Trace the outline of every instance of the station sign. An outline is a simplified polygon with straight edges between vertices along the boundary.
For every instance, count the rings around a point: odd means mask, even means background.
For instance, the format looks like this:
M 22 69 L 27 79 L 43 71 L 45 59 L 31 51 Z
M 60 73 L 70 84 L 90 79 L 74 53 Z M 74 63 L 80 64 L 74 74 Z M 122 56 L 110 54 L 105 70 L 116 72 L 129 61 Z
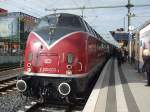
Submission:
M 132 31 L 134 30 L 134 26 L 129 26 L 129 30 Z

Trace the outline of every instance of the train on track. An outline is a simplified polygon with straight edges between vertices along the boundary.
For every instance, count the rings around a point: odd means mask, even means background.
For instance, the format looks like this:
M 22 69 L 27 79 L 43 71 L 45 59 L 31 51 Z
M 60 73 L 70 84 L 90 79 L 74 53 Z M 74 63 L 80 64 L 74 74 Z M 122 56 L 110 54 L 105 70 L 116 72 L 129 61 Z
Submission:
M 23 92 L 24 95 L 38 98 L 51 99 L 55 99 L 59 101 L 67 101 L 71 102 L 81 98 L 81 99 L 86 97 L 86 94 L 92 84 L 97 71 L 101 68 L 106 61 L 109 53 L 111 51 L 112 45 L 108 44 L 84 19 L 79 16 L 71 14 L 63 13 L 55 13 L 42 18 L 36 28 L 29 34 L 26 45 L 25 54 L 24 74 L 20 81 L 18 80 L 16 85 L 19 91 Z

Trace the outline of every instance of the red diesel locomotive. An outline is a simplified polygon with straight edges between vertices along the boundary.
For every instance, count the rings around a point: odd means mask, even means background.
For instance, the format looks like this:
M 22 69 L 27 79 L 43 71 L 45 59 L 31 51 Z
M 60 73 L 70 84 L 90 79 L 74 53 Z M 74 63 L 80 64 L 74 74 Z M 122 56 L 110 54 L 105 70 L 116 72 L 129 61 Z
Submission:
M 80 17 L 72 14 L 60 13 L 57 13 L 43 17 L 36 28 L 29 34 L 28 39 L 26 45 L 25 56 L 24 73 L 24 77 L 20 80 L 17 81 L 17 86 L 18 90 L 22 92 L 27 96 L 33 96 L 38 98 L 42 97 L 47 98 L 62 100 L 62 98 L 71 100 L 72 99 L 80 98 L 84 98 L 86 93 L 88 89 L 91 84 L 97 70 L 103 65 L 106 60 L 106 54 L 109 45 L 105 42 L 103 40 L 99 34 L 94 30 Z

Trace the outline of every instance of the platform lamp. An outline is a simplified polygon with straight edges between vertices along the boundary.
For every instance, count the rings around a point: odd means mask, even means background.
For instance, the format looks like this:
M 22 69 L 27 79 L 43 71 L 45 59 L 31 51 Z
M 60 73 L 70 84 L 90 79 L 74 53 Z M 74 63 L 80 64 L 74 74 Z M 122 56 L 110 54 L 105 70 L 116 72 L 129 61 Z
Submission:
M 133 59 L 132 54 L 132 38 L 134 27 L 133 26 L 129 26 L 129 45 L 128 43 L 129 47 L 129 59 L 130 65 L 132 62 L 132 57 Z

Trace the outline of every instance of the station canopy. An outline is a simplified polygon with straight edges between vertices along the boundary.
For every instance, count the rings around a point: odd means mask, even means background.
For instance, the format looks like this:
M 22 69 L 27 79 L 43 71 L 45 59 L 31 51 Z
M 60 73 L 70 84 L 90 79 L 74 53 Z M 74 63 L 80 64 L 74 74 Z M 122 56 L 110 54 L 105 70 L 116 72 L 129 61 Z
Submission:
M 129 35 L 131 35 L 127 32 L 115 32 L 114 39 L 115 37 L 115 40 L 119 41 L 120 40 L 124 40 L 128 41 L 129 39 Z
M 109 33 L 105 35 L 103 35 L 101 36 L 105 39 L 104 40 L 113 45 L 114 45 L 114 46 L 119 48 L 119 43 L 114 39 L 110 33 Z

